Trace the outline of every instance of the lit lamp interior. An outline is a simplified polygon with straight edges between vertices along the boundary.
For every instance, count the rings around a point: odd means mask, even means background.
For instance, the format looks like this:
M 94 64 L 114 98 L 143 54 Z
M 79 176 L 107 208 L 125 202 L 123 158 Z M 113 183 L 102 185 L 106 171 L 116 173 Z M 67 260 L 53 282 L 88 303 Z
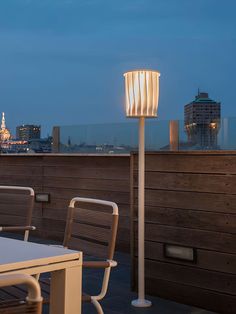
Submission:
M 160 73 L 156 71 L 144 70 L 139 70 L 135 71 L 127 72 L 124 75 L 125 79 L 125 83 L 126 111 L 126 117 L 156 117 L 157 115 L 158 104 L 159 94 L 159 79 Z

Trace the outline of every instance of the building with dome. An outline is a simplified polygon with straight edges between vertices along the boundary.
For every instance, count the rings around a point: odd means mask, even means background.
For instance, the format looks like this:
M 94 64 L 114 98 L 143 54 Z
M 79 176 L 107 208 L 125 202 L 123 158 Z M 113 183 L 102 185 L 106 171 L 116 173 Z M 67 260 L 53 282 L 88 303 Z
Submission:
M 5 121 L 5 115 L 3 111 L 2 114 L 1 126 L 0 133 L 0 141 L 1 143 L 6 141 L 10 140 L 11 136 L 10 131 L 7 129 Z

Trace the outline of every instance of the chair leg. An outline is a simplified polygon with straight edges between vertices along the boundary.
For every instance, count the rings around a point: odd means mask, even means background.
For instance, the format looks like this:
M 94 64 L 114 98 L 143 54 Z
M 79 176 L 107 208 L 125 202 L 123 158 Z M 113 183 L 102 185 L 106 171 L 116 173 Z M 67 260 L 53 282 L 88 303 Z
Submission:
M 104 314 L 103 310 L 100 304 L 96 299 L 92 298 L 91 301 L 91 302 L 94 306 L 96 309 L 98 314 Z

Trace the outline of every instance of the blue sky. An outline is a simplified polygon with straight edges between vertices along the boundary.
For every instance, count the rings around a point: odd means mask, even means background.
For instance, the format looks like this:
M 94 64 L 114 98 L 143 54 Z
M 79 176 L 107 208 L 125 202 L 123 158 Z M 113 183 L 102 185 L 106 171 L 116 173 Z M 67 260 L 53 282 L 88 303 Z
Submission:
M 5 111 L 7 124 L 14 133 L 16 124 L 27 123 L 35 123 L 42 124 L 44 134 L 49 133 L 53 125 L 119 122 L 125 121 L 123 98 L 124 97 L 123 72 L 136 68 L 151 68 L 161 71 L 159 113 L 159 119 L 176 119 L 183 118 L 183 106 L 194 98 L 198 87 L 204 91 L 208 91 L 211 97 L 222 102 L 222 116 L 236 116 L 235 96 L 236 50 L 236 2 L 232 0 L 221 1 L 217 0 L 95 0 L 1 0 L 0 5 L 0 110 Z

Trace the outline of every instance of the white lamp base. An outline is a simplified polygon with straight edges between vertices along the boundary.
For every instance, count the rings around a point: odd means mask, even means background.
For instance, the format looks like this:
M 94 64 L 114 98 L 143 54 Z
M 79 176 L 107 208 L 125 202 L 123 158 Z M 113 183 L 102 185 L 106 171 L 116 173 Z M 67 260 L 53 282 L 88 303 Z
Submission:
M 152 302 L 145 299 L 137 299 L 135 300 L 134 300 L 131 302 L 132 306 L 137 307 L 150 307 L 152 304 Z

